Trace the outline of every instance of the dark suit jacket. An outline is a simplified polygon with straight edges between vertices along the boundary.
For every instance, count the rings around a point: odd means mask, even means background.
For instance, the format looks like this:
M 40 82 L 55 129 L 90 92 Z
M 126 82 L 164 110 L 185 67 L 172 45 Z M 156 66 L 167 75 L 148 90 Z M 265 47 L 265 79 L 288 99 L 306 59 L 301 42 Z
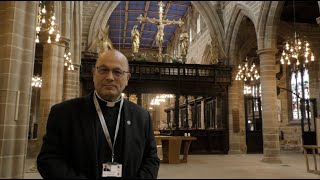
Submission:
M 98 116 L 93 101 L 93 92 L 86 96 L 66 101 L 52 106 L 48 119 L 46 135 L 43 138 L 43 144 L 40 152 L 37 158 L 37 164 L 39 172 L 43 178 L 98 178 L 102 176 L 98 172 L 98 168 L 96 141 L 96 137 L 94 131 L 94 122 Z M 157 149 L 153 132 L 152 123 L 149 112 L 139 106 L 129 101 L 124 100 L 123 110 L 125 123 L 124 132 L 124 152 L 122 168 L 123 173 L 123 178 L 157 178 L 159 167 L 159 159 L 157 155 Z M 125 122 L 131 121 L 130 126 Z

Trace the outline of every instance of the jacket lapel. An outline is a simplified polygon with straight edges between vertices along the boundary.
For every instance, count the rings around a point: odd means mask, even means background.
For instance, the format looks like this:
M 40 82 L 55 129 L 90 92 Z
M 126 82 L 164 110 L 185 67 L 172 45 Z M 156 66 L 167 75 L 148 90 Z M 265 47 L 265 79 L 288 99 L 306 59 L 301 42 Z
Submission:
M 82 110 L 80 110 L 80 121 L 82 129 L 83 137 L 83 144 L 84 142 L 86 149 L 87 147 L 87 152 L 91 152 L 87 155 L 90 156 L 90 167 L 94 167 L 94 172 L 95 172 L 94 176 L 98 177 L 97 176 L 98 171 L 96 166 L 97 162 L 97 149 L 96 144 L 97 146 L 97 141 L 94 124 L 95 125 L 94 121 L 96 120 L 97 116 L 96 110 L 95 110 L 92 98 L 94 93 L 90 93 L 90 94 L 84 97 L 85 98 L 84 100 L 85 102 Z
M 133 133 L 132 132 L 132 125 L 133 112 L 130 105 L 126 99 L 124 102 L 123 108 L 124 116 L 124 145 L 123 160 L 123 164 L 126 165 L 128 160 L 128 152 L 131 146 L 130 144 Z

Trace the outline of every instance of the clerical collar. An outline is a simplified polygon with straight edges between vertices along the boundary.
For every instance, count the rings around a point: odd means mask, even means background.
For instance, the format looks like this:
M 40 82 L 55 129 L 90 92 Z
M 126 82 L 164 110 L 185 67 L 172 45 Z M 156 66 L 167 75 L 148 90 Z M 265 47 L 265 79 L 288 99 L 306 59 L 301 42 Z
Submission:
M 117 100 L 112 102 L 113 101 L 107 101 L 102 98 L 98 95 L 96 91 L 95 90 L 95 94 L 101 101 L 106 102 L 106 106 L 109 107 L 114 107 L 116 103 L 121 101 L 121 94 Z

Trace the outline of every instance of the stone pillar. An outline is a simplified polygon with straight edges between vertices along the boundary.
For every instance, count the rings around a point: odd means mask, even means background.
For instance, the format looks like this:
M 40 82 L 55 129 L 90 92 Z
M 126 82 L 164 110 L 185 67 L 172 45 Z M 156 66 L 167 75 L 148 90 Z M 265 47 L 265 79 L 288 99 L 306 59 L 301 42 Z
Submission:
M 64 85 L 63 100 L 66 100 L 75 98 L 79 96 L 79 82 L 80 66 L 78 65 L 74 65 L 74 70 L 68 70 L 68 67 L 64 66 Z
M 28 2 L 24 1 L 3 1 L 0 7 L 0 24 L 1 28 L 0 33 L 0 115 L 0 179 L 23 179 L 24 175 L 24 167 L 27 147 L 28 137 L 27 139 L 32 89 L 31 84 L 33 73 L 35 47 L 35 32 L 36 22 L 37 2 L 33 1 Z
M 72 62 L 74 66 L 74 70 L 72 71 L 65 70 L 65 74 L 64 91 L 63 100 L 66 100 L 74 98 L 79 97 L 80 93 L 80 79 L 79 74 L 80 76 L 81 54 L 81 33 L 82 23 L 81 19 L 82 11 L 82 2 L 67 1 L 62 3 L 62 13 L 65 14 L 65 23 L 61 23 L 62 32 L 65 32 L 65 37 L 69 39 L 68 42 L 72 58 Z
M 46 132 L 46 128 L 48 116 L 51 108 L 54 104 L 62 102 L 63 93 L 64 71 L 64 46 L 60 44 L 56 43 L 49 44 L 44 44 L 43 54 L 42 71 L 42 85 L 40 99 L 40 117 L 38 123 L 38 133 L 37 142 L 35 147 L 32 151 L 31 156 L 36 157 L 38 154 L 42 145 L 43 137 Z
M 259 55 L 260 59 L 260 72 L 261 92 L 262 108 L 263 130 L 263 134 L 264 156 L 262 160 L 263 162 L 274 163 L 281 163 L 280 156 L 279 131 L 279 125 L 277 107 L 276 79 L 275 58 L 276 49 L 270 49 L 263 49 L 257 50 L 257 54 Z
M 238 68 L 234 68 L 232 75 L 233 82 L 229 89 L 228 100 L 228 105 L 230 110 L 229 113 L 228 118 L 229 122 L 229 154 L 237 154 L 246 153 L 247 145 L 246 147 L 245 126 L 245 122 L 244 122 L 239 119 L 244 116 L 240 116 L 241 112 L 244 112 L 244 102 L 240 100 L 240 99 L 244 97 L 243 90 L 243 82 L 234 80 L 236 76 Z

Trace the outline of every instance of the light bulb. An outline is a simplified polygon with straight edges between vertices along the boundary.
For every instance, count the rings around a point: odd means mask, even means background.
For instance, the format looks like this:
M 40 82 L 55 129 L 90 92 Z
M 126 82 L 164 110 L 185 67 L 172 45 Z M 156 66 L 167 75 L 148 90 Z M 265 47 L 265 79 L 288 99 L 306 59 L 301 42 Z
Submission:
M 38 25 L 36 28 L 37 33 L 40 32 L 40 27 Z
M 51 43 L 51 39 L 49 35 L 48 37 L 48 41 L 46 42 Z
M 42 10 L 42 14 L 43 12 L 45 15 L 46 12 L 45 5 Z
M 37 34 L 35 42 L 38 43 L 39 43 L 39 36 Z

